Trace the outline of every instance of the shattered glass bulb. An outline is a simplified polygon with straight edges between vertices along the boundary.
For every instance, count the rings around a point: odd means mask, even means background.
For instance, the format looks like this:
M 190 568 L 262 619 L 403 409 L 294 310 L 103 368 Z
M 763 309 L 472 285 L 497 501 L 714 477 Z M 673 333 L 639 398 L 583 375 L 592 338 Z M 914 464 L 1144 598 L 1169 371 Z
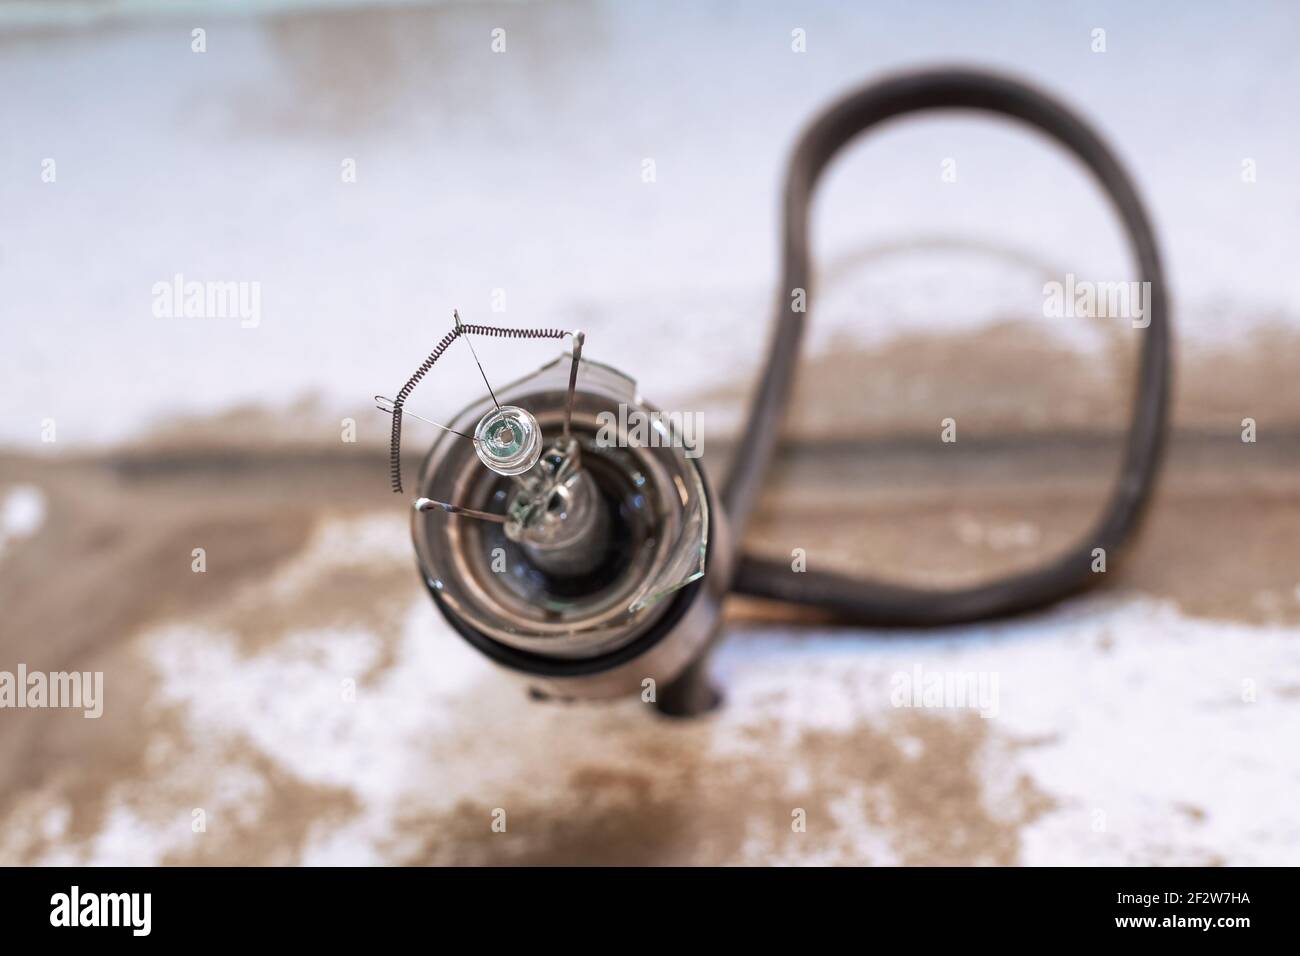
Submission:
M 556 676 L 590 674 L 592 683 L 560 681 L 566 694 L 636 690 L 647 675 L 665 679 L 689 659 L 684 648 L 704 639 L 706 628 L 674 627 L 672 641 L 658 638 L 695 606 L 710 551 L 711 534 L 723 519 L 712 511 L 702 471 L 683 440 L 644 442 L 633 432 L 602 439 L 601 422 L 620 413 L 654 415 L 630 377 L 599 363 L 581 359 L 570 429 L 565 429 L 566 399 L 572 362 L 566 355 L 528 376 L 497 389 L 502 405 L 485 395 L 455 416 L 431 448 L 418 478 L 418 494 L 501 517 L 502 521 L 482 521 L 421 511 L 413 512 L 413 534 L 422 571 L 433 598 L 461 634 L 494 659 L 508 659 L 540 681 L 539 669 Z M 612 655 L 641 642 L 657 648 L 655 655 L 606 673 Z M 697 619 L 713 621 L 712 596 L 701 601 Z M 454 430 L 469 430 L 473 422 L 473 443 L 458 437 Z M 723 565 L 715 572 L 721 588 L 728 572 Z

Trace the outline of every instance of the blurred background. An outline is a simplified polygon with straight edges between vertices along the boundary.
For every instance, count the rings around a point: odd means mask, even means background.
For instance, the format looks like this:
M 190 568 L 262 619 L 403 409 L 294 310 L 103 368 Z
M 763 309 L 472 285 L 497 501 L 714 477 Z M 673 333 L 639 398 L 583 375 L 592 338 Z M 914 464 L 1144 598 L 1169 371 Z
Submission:
M 0 863 L 1259 864 L 1299 860 L 1300 727 L 1300 287 L 1294 275 L 1300 236 L 1299 11 L 1287 3 L 1211 4 L 716 3 L 0 0 L 0 515 L 0 669 L 103 671 L 105 713 L 0 710 Z M 765 348 L 779 265 L 778 197 L 789 148 L 816 111 L 850 88 L 898 70 L 958 62 L 1028 78 L 1090 119 L 1129 169 L 1156 225 L 1172 293 L 1176 355 L 1172 443 L 1145 533 L 1097 592 L 1033 616 L 933 632 L 842 630 L 794 609 L 734 599 L 714 667 L 728 704 L 701 721 L 667 722 L 642 703 L 540 706 L 454 636 L 422 591 L 409 542 L 406 500 L 387 491 L 387 422 L 369 396 L 393 393 L 449 327 L 452 307 L 469 322 L 586 329 L 588 355 L 630 373 L 659 407 L 702 412 L 705 468 L 719 482 Z M 784 447 L 747 546 L 781 558 L 802 547 L 811 566 L 936 587 L 967 584 L 1036 565 L 1084 534 L 1108 495 L 1118 463 L 1142 332 L 1124 318 L 1044 318 L 1044 283 L 1136 279 L 1120 226 L 1084 170 L 1029 130 L 968 114 L 934 114 L 889 125 L 846 149 L 819 190 L 813 232 L 819 286 Z M 893 706 L 892 680 L 914 672 L 998 675 L 998 712 Z M 256 288 L 256 311 L 195 317 L 159 312 L 157 288 L 177 278 Z M 412 409 L 443 421 L 482 391 L 474 363 L 452 355 L 422 387 Z M 476 342 L 493 380 L 508 381 L 554 357 L 547 343 Z M 408 466 L 433 435 L 408 426 Z M 938 441 L 946 417 L 959 423 L 955 445 Z M 491 832 L 494 809 L 507 810 L 508 832 Z

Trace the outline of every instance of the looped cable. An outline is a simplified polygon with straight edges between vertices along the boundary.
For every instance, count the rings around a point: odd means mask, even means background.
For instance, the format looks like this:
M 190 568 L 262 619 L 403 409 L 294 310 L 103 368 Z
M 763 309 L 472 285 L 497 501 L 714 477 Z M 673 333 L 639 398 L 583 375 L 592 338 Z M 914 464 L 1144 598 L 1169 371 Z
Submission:
M 987 73 L 955 69 L 904 74 L 858 90 L 831 106 L 804 132 L 791 159 L 785 185 L 783 275 L 764 372 L 750 407 L 745 434 L 721 496 L 737 543 L 741 541 L 778 440 L 783 411 L 789 402 L 806 316 L 792 309 L 792 290 L 805 289 L 807 306 L 812 300 L 808 221 L 813 192 L 825 167 L 844 145 L 871 127 L 906 113 L 951 108 L 979 110 L 1009 116 L 1049 136 L 1082 161 L 1103 188 L 1125 227 L 1141 276 L 1150 286 L 1149 326 L 1144 330 L 1135 404 L 1126 439 L 1122 468 L 1107 507 L 1093 529 L 1067 553 L 1041 568 L 982 585 L 956 590 L 918 589 L 811 570 L 794 576 L 785 563 L 741 555 L 732 588 L 738 593 L 827 608 L 859 624 L 913 626 L 952 624 L 1042 607 L 1094 584 L 1099 576 L 1091 572 L 1093 549 L 1117 550 L 1132 536 L 1152 493 L 1166 432 L 1170 370 L 1170 330 L 1168 297 L 1158 249 L 1145 209 L 1127 173 L 1099 136 L 1066 106 L 1020 82 Z

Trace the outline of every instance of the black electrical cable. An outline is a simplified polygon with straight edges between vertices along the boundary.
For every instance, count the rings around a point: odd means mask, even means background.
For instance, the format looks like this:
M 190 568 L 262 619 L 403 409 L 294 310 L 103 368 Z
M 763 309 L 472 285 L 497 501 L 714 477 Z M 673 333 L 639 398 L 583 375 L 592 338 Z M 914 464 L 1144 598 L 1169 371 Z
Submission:
M 820 571 L 793 572 L 786 562 L 741 555 L 732 587 L 737 593 L 829 609 L 855 624 L 921 626 L 952 624 L 1034 609 L 1085 589 L 1105 576 L 1093 572 L 1094 548 L 1104 549 L 1109 567 L 1138 524 L 1153 489 L 1165 437 L 1170 375 L 1170 333 L 1167 292 L 1156 242 L 1146 212 L 1129 177 L 1104 142 L 1079 117 L 1057 101 L 1015 80 L 977 71 L 948 69 L 900 75 L 858 90 L 831 106 L 805 131 L 790 161 L 785 187 L 783 273 L 765 371 L 750 408 L 745 434 L 721 497 L 737 543 L 741 540 L 778 441 L 782 414 L 790 397 L 807 313 L 793 310 L 793 289 L 805 289 L 805 308 L 813 303 L 809 246 L 809 213 L 813 191 L 827 164 L 845 144 L 871 127 L 903 114 L 938 109 L 980 110 L 1010 117 L 1046 134 L 1076 155 L 1098 180 L 1126 228 L 1141 279 L 1149 283 L 1149 325 L 1144 330 L 1135 403 L 1126 439 L 1121 471 L 1104 512 L 1092 529 L 1067 553 L 1040 568 L 977 586 L 953 590 L 911 588 Z

